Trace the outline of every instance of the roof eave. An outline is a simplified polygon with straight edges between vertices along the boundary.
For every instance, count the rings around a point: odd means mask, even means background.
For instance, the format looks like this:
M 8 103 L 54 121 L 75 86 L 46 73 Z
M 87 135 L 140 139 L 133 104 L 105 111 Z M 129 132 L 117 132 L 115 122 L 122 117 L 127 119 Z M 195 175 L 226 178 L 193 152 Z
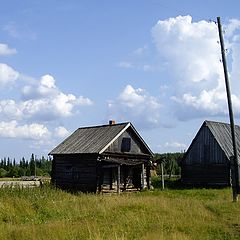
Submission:
M 99 151 L 99 154 L 101 154 L 116 140 L 125 130 L 126 132 L 126 129 L 132 124 L 128 123 L 127 124 L 114 138 L 105 146 Z

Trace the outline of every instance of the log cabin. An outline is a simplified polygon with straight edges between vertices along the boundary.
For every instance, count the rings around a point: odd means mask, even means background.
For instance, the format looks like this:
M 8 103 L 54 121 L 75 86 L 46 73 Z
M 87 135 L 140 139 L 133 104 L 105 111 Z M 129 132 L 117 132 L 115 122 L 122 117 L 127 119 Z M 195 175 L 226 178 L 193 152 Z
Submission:
M 214 185 L 230 185 L 230 157 L 233 156 L 233 151 L 230 124 L 220 122 L 208 121 L 204 121 L 198 132 L 190 145 L 183 158 L 180 164 L 181 166 L 181 178 L 182 182 L 187 184 Z M 238 159 L 240 159 L 240 127 L 236 125 L 235 127 L 237 150 L 238 148 Z
M 142 189 L 150 187 L 150 161 L 153 156 L 152 152 L 141 136 L 130 122 L 116 124 L 116 121 L 109 121 L 108 125 L 95 126 L 79 128 L 61 143 L 48 154 L 53 156 L 52 169 L 52 183 L 59 188 L 73 191 L 90 192 L 100 192 L 105 190 L 118 192 L 131 189 Z

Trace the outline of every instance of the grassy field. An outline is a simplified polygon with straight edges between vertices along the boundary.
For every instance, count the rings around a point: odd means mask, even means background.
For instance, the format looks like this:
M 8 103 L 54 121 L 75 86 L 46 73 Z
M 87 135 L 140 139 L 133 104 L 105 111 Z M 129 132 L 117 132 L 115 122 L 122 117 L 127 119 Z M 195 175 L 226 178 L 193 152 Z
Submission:
M 91 239 L 95 240 L 100 239 L 175 239 L 179 240 L 184 239 L 199 239 L 203 240 L 214 239 L 240 239 L 240 203 L 232 203 L 231 189 L 168 189 L 164 191 L 158 190 L 127 194 L 115 195 L 73 194 L 48 187 L 28 189 L 0 189 L 0 239 L 29 239 Z

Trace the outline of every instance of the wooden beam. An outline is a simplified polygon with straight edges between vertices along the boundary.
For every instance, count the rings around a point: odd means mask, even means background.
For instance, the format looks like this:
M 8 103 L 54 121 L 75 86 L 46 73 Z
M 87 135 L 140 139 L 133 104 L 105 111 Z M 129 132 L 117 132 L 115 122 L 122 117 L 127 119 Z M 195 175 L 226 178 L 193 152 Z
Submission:
M 124 191 L 125 191 L 127 187 L 127 183 L 128 171 L 128 167 L 124 166 Z
M 162 189 L 163 191 L 165 187 L 164 184 L 164 173 L 163 162 L 161 162 L 160 166 L 161 164 L 161 177 L 162 185 Z
M 114 189 L 113 188 L 113 168 L 111 168 L 110 171 L 110 190 Z
M 145 184 L 144 179 L 144 164 L 142 164 L 141 175 L 141 188 L 143 191 L 144 187 L 144 182 Z
M 151 179 L 150 180 L 151 175 L 150 177 L 151 173 L 150 172 L 150 168 L 149 164 L 146 168 L 146 175 L 147 187 L 149 191 L 150 187 L 150 183 Z
M 121 175 L 121 171 L 120 167 L 122 166 L 118 165 L 117 170 L 117 193 L 120 194 L 120 183 Z

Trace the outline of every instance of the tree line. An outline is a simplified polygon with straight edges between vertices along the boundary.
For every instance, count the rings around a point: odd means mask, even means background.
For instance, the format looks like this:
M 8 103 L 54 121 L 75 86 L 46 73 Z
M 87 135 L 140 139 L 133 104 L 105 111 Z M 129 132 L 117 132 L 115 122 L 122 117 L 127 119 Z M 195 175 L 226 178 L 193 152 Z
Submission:
M 164 174 L 166 174 L 170 176 L 173 175 L 180 175 L 181 173 L 181 169 L 179 165 L 179 163 L 183 157 L 184 155 L 185 154 L 181 152 L 177 152 L 175 153 L 165 153 L 159 154 L 161 153 L 155 153 L 154 156 L 152 160 L 153 162 L 153 167 L 155 164 L 155 169 L 158 175 L 160 175 L 160 169 L 159 167 L 161 163 L 163 164 L 164 172 Z
M 1 159 L 0 164 L 0 177 L 11 177 L 32 176 L 49 176 L 51 175 L 52 161 L 51 159 L 48 159 L 42 156 L 41 158 L 36 158 L 33 153 L 28 161 L 23 157 L 18 163 L 14 158 L 13 160 L 8 157 L 6 158 Z

